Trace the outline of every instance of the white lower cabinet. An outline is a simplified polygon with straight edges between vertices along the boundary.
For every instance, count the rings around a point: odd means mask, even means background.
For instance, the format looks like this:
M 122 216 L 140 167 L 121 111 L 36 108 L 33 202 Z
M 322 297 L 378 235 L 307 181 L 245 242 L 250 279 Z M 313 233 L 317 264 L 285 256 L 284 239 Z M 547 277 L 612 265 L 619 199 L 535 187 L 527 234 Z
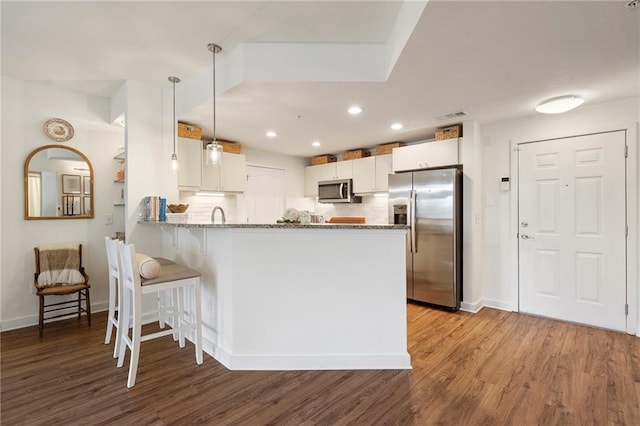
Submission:
M 177 154 L 179 162 L 178 177 L 178 185 L 179 189 L 192 190 L 199 190 L 202 182 L 201 167 L 202 157 L 203 153 L 201 140 L 184 138 L 177 138 Z
M 357 194 L 363 193 L 384 192 L 388 190 L 388 176 L 392 171 L 391 162 L 392 164 L 392 154 L 382 155 L 353 160 L 353 192 Z
M 453 165 L 459 164 L 459 148 L 460 138 L 425 143 L 396 148 L 392 151 L 393 161 L 393 172 Z
M 235 192 L 244 192 L 246 188 L 247 175 L 246 166 L 246 156 L 241 154 L 223 153 L 222 162 L 221 166 L 212 166 L 206 164 L 206 152 L 201 152 L 202 158 L 201 162 L 202 166 L 202 181 L 201 190 L 206 191 Z

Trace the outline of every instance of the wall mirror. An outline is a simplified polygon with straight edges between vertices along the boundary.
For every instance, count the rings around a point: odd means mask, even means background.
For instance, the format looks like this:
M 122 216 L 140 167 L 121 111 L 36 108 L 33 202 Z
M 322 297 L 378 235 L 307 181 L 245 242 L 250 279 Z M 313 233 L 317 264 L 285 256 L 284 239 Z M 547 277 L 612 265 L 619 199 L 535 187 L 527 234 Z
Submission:
M 92 165 L 88 158 L 81 152 L 75 149 L 58 145 L 46 145 L 32 151 L 25 161 L 24 170 L 24 216 L 26 220 L 49 219 L 67 219 L 94 218 L 93 186 L 94 178 Z

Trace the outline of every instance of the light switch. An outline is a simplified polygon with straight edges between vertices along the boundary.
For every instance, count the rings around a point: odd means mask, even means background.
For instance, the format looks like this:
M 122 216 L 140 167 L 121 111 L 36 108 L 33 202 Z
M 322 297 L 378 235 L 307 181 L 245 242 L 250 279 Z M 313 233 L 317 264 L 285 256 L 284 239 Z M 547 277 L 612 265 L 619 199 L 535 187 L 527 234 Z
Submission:
M 106 214 L 105 217 L 105 225 L 113 225 L 113 215 L 111 214 Z
M 501 187 L 502 191 L 509 191 L 510 189 L 510 181 L 509 177 L 502 177 L 501 180 Z

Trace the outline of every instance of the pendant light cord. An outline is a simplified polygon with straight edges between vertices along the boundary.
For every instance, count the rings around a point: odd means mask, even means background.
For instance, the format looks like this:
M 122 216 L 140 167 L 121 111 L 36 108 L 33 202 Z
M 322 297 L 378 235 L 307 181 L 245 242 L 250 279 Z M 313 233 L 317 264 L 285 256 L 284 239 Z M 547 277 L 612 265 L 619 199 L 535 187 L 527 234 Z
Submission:
M 175 85 L 181 81 L 178 77 L 172 76 L 167 79 L 172 83 L 173 87 L 173 103 L 172 114 L 173 120 L 172 124 L 173 130 L 173 152 L 172 159 L 175 159 L 176 155 L 176 96 Z
M 174 78 L 172 79 L 171 79 L 173 86 L 173 118 L 172 122 L 173 126 L 173 153 L 175 156 L 176 152 L 176 121 L 175 114 L 176 110 L 175 101 L 175 89 L 176 79 Z
M 216 63 L 215 58 L 216 54 L 216 50 L 215 45 L 212 50 L 213 54 L 213 83 L 212 87 L 213 97 L 213 144 L 217 146 L 216 131 L 216 95 L 215 91 L 216 83 Z

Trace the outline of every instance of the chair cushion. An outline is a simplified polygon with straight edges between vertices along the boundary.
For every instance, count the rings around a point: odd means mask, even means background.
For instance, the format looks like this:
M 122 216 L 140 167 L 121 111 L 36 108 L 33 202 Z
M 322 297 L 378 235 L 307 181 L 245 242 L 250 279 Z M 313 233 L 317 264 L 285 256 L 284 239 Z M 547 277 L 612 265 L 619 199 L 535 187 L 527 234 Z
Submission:
M 148 279 L 152 279 L 157 277 L 160 273 L 161 265 L 159 261 L 141 253 L 136 253 L 136 262 L 138 266 L 139 273 L 142 278 Z
M 159 262 L 160 266 L 164 266 L 168 265 L 175 264 L 175 262 L 171 260 L 165 258 L 159 257 L 154 257 L 152 258 Z
M 80 257 L 79 244 L 75 243 L 71 244 L 65 243 L 60 244 L 54 244 L 42 245 L 38 247 L 39 265 L 39 273 L 37 280 L 36 287 L 41 288 L 64 285 L 72 285 L 84 283 L 85 279 L 80 270 Z
M 167 265 L 160 268 L 160 272 L 158 276 L 152 279 L 142 279 L 141 283 L 143 286 L 167 282 L 180 280 L 197 277 L 201 275 L 198 271 L 181 265 L 173 264 L 171 265 Z

